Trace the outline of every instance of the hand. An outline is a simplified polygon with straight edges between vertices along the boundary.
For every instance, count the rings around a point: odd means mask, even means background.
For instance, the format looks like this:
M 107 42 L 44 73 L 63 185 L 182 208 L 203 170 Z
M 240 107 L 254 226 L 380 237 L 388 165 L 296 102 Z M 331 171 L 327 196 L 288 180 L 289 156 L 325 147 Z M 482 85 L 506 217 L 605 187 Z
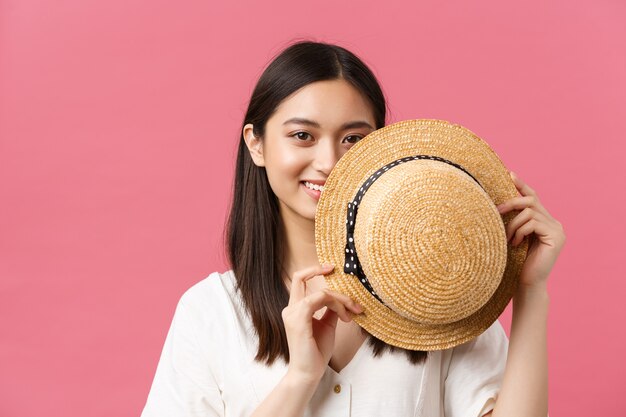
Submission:
M 283 309 L 282 314 L 288 342 L 290 359 L 288 371 L 300 378 L 304 378 L 308 382 L 317 384 L 323 375 L 332 355 L 334 346 L 335 332 L 338 318 L 345 322 L 352 321 L 352 312 L 357 314 L 362 312 L 362 308 L 348 296 L 326 289 L 306 295 L 306 281 L 318 275 L 330 273 L 334 268 L 330 266 L 319 266 L 296 272 L 292 279 L 288 306 Z M 323 316 L 319 319 L 313 317 L 314 313 L 324 307 L 327 307 Z
M 519 285 L 528 288 L 533 288 L 546 285 L 548 276 L 565 242 L 566 238 L 562 224 L 552 217 L 548 211 L 542 206 L 535 191 L 531 188 L 512 172 L 509 172 L 521 196 L 510 199 L 498 206 L 499 213 L 503 214 L 515 209 L 522 211 L 509 222 L 506 228 L 507 239 L 514 246 L 518 245 L 528 235 L 530 239 L 528 253 L 521 272 Z

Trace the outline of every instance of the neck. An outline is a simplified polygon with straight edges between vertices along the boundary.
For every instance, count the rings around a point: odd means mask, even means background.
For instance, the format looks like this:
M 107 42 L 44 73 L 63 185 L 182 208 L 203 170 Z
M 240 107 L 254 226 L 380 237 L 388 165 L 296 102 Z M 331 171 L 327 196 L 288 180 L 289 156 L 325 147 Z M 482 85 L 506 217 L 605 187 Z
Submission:
M 305 218 L 296 213 L 281 203 L 280 206 L 280 216 L 283 228 L 284 248 L 283 255 L 285 272 L 290 280 L 295 272 L 318 264 L 315 243 L 315 225 L 314 220 Z

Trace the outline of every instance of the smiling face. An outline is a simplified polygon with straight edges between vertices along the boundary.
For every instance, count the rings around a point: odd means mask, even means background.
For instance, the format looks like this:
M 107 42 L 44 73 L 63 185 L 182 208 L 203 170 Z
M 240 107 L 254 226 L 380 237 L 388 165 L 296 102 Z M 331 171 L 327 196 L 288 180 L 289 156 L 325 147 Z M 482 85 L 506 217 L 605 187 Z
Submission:
M 264 138 L 260 139 L 253 136 L 251 123 L 245 126 L 243 133 L 255 165 L 265 167 L 270 185 L 279 200 L 281 215 L 295 215 L 314 221 L 317 202 L 326 179 L 337 162 L 358 140 L 375 130 L 375 121 L 371 105 L 359 91 L 345 80 L 338 79 L 311 83 L 286 98 L 267 121 Z

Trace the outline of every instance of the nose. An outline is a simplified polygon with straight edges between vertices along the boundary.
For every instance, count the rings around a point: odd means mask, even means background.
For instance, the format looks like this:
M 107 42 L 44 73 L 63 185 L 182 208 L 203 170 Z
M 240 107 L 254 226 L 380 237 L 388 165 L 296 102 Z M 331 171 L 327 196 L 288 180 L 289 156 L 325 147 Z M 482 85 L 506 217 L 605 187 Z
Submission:
M 336 164 L 340 156 L 338 147 L 333 140 L 322 140 L 316 147 L 315 157 L 312 166 L 315 169 L 328 176 Z

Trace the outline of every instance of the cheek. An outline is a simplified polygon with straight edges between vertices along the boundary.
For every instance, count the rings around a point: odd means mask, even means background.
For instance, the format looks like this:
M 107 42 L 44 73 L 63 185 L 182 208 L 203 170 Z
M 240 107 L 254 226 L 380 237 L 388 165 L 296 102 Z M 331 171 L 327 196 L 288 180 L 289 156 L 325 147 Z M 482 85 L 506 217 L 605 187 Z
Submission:
M 273 189 L 297 188 L 304 169 L 308 165 L 304 153 L 291 151 L 286 149 L 282 149 L 273 152 L 265 157 L 266 164 L 265 168 L 271 185 Z

